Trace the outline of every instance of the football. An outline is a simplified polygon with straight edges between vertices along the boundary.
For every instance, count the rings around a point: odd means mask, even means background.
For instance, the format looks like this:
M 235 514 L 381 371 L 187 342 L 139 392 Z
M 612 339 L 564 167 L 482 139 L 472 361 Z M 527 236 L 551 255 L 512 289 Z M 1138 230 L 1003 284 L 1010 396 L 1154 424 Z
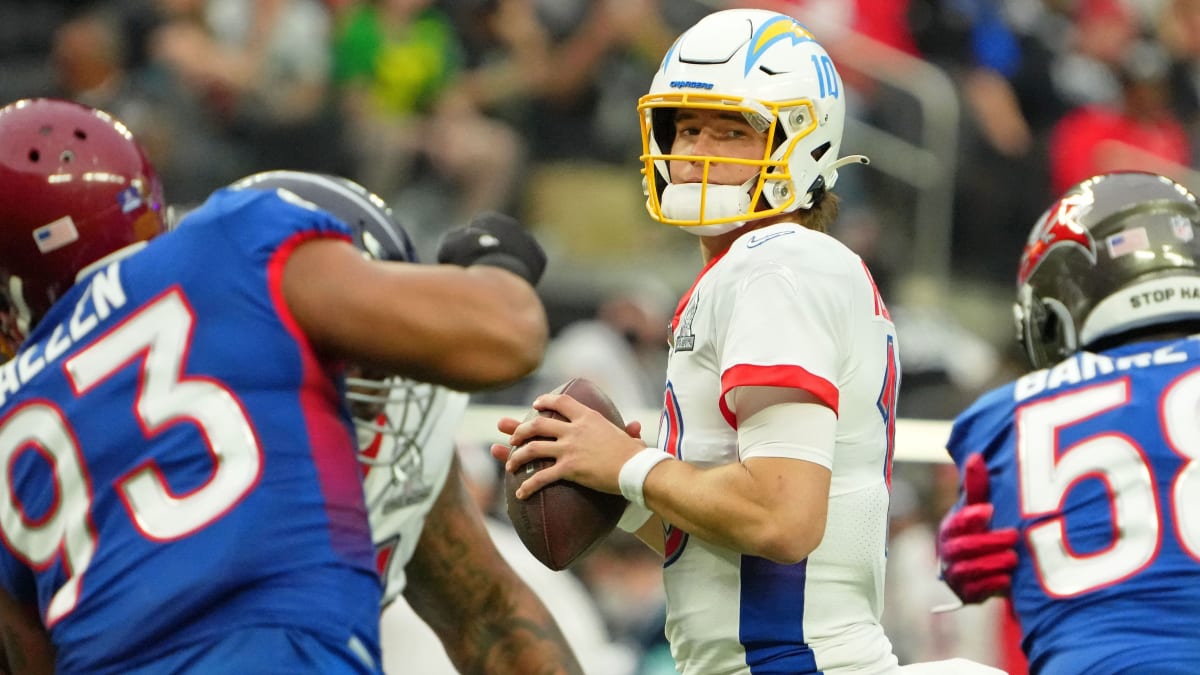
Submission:
M 515 491 L 529 476 L 553 464 L 553 459 L 540 459 L 529 462 L 513 473 L 505 473 L 505 485 L 508 516 L 521 540 L 536 559 L 552 570 L 566 569 L 582 558 L 616 527 L 628 502 L 622 495 L 603 493 L 569 481 L 558 481 L 544 487 L 525 500 L 516 499 Z M 609 421 L 623 429 L 625 424 L 619 412 L 605 393 L 588 379 L 574 378 L 550 392 L 568 394 L 583 404 L 599 412 Z M 562 415 L 549 411 L 531 410 L 526 420 L 538 414 L 563 419 Z

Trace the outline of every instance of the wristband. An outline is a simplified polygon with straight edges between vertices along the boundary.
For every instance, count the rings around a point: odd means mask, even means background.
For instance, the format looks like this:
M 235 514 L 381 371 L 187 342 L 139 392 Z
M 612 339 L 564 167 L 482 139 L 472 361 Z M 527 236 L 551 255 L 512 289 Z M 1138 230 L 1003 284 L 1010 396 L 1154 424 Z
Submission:
M 644 484 L 648 474 L 656 465 L 663 461 L 671 459 L 671 455 L 657 448 L 649 447 L 638 452 L 623 464 L 619 473 L 618 482 L 622 495 L 632 503 L 642 508 L 646 508 L 643 492 Z
M 532 285 L 536 285 L 538 280 L 527 264 L 516 256 L 503 252 L 497 251 L 482 255 L 473 261 L 470 265 L 485 265 L 497 267 L 507 270 L 521 277 Z
M 623 531 L 631 533 L 635 533 L 643 527 L 654 514 L 649 509 L 630 502 L 627 505 L 617 525 L 617 527 Z

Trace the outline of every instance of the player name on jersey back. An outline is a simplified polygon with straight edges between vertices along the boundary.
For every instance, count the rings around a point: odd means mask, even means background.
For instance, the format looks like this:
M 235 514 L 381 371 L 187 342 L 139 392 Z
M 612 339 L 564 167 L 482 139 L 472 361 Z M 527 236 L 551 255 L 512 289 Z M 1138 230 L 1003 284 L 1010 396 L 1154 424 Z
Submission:
M 1196 338 L 1190 338 L 1148 351 L 1126 354 L 1115 357 L 1087 352 L 1080 352 L 1050 368 L 1028 373 L 1016 381 L 1014 388 L 1014 400 L 1019 402 L 1047 391 L 1088 381 L 1118 372 L 1122 372 L 1156 366 L 1181 363 L 1198 357 L 1195 353 L 1197 343 Z
M 127 303 L 127 295 L 120 278 L 120 261 L 115 261 L 98 271 L 89 281 L 86 288 L 77 301 L 68 319 L 55 326 L 47 340 L 27 343 L 15 357 L 0 367 L 0 405 L 34 377 L 93 331 L 100 323 Z

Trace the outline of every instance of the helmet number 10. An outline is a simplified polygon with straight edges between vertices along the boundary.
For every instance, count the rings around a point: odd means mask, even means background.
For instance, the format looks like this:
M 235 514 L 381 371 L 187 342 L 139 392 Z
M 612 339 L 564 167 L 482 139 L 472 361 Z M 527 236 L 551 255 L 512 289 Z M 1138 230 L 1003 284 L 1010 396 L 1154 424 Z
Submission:
M 821 98 L 831 97 L 838 98 L 840 94 L 840 90 L 837 73 L 833 64 L 829 56 L 825 55 L 814 55 L 810 57 L 816 73 L 816 77 L 819 85 L 819 93 Z

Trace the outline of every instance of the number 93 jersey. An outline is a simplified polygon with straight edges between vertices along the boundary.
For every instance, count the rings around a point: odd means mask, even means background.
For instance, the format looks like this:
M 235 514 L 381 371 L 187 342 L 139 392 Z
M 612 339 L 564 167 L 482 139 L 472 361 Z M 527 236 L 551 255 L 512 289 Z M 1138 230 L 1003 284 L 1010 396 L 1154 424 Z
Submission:
M 260 627 L 302 632 L 366 657 L 341 672 L 375 672 L 378 662 L 378 609 L 380 593 L 340 369 L 318 359 L 284 304 L 281 287 L 282 268 L 294 246 L 313 237 L 350 238 L 345 224 L 269 190 L 221 190 L 174 229 L 133 252 L 126 249 L 86 270 L 37 326 L 16 357 L 0 368 L 0 460 L 7 469 L 2 479 L 0 581 L 20 602 L 35 603 L 58 651 L 58 672 L 154 672 L 153 660 L 189 645 Z
M 1017 545 L 1019 565 L 1013 576 L 1012 598 L 1032 672 L 1048 675 L 1142 672 L 1161 674 L 1194 673 L 1200 658 L 1200 425 L 1200 341 L 1193 338 L 1160 342 L 1140 342 L 1097 354 L 1082 352 L 985 395 L 957 419 L 947 448 L 960 468 L 971 453 L 982 452 L 988 466 L 995 528 L 1016 527 L 1021 535 Z

